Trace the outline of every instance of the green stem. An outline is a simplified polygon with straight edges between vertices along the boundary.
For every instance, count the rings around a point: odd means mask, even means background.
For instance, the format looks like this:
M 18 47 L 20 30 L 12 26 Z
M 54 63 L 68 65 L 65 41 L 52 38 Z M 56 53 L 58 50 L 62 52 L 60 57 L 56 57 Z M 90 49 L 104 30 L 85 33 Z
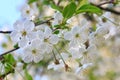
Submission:
M 56 47 L 55 45 L 54 47 L 58 53 L 64 64 L 66 65 L 65 61 L 64 60 L 59 51 Z
M 118 26 L 120 25 L 116 23 L 104 16 L 101 16 L 104 18 L 116 25 Z

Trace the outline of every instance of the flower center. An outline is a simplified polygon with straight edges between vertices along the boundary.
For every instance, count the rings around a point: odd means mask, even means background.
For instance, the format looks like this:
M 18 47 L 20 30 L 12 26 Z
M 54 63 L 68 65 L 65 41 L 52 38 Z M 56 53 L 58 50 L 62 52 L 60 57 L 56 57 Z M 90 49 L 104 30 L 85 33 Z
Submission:
M 74 36 L 77 38 L 81 37 L 80 36 L 78 33 Z
M 31 12 L 28 10 L 26 10 L 26 13 L 29 14 Z
M 48 38 L 47 38 L 43 40 L 45 41 L 43 42 L 48 42 Z
M 32 51 L 32 54 L 36 54 L 37 52 L 34 48 Z
M 25 32 L 24 30 L 22 33 L 22 36 L 26 36 L 27 34 L 26 30 Z

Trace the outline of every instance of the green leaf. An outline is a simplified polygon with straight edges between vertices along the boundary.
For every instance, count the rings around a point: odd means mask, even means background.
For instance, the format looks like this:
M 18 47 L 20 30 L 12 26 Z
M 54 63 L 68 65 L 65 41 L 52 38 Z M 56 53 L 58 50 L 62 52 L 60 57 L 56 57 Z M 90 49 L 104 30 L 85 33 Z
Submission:
M 59 34 L 60 31 L 59 30 L 55 30 L 54 33 L 55 34 Z
M 28 4 L 30 4 L 37 1 L 39 0 L 28 0 Z
M 25 70 L 25 76 L 26 80 L 33 80 L 32 76 L 30 75 L 26 69 Z
M 75 12 L 77 7 L 75 3 L 73 2 L 72 2 L 66 6 L 63 11 L 63 13 L 62 13 L 64 18 L 67 19 L 71 18 Z
M 62 9 L 58 6 L 53 3 L 50 4 L 52 8 L 59 11 L 60 12 L 62 12 Z
M 88 4 L 88 0 L 79 0 L 79 4 L 77 8 L 78 10 L 82 5 L 87 4 Z
M 51 0 L 43 0 L 43 4 L 48 5 L 49 5 Z
M 16 62 L 12 54 L 6 54 L 8 55 L 4 55 L 4 61 L 12 65 L 14 65 Z
M 14 45 L 14 48 L 18 48 L 18 46 L 19 48 L 18 43 Z
M 4 56 L 4 60 L 2 62 L 4 65 L 5 69 L 5 73 L 12 72 L 14 71 L 13 68 L 16 64 L 16 62 L 12 54 L 7 54 L 5 55 Z M 12 66 L 13 66 L 13 67 L 12 68 Z
M 86 4 L 82 6 L 76 11 L 76 15 L 77 14 L 85 12 L 89 12 L 92 13 L 101 14 L 102 12 L 102 10 L 97 7 L 90 4 Z

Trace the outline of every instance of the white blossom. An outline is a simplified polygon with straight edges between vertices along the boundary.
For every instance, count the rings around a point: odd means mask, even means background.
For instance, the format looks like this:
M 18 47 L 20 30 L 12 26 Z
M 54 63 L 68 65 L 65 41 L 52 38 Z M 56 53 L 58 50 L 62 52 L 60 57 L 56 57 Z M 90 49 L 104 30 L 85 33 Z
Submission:
M 35 2 L 34 4 L 31 4 L 31 6 L 27 4 L 24 4 L 24 5 L 21 10 L 21 16 L 26 19 L 29 20 L 33 20 L 37 17 L 35 16 L 38 16 L 38 11 L 36 7 L 36 6 Z
M 70 41 L 70 47 L 80 46 L 79 45 L 86 42 L 88 37 L 88 34 L 85 34 L 80 27 L 76 26 L 72 28 L 71 31 L 65 33 L 64 36 L 65 39 Z
M 28 63 L 33 62 L 37 63 L 43 59 L 44 53 L 44 51 L 41 47 L 43 46 L 40 46 L 41 43 L 39 39 L 36 39 L 32 41 L 30 45 L 29 45 L 23 49 L 22 60 L 23 58 L 24 62 Z
M 45 32 L 40 31 L 39 36 L 42 41 L 42 45 L 41 43 L 43 50 L 44 48 L 45 52 L 50 53 L 52 50 L 53 49 L 53 45 L 57 44 L 59 40 L 59 37 L 57 35 L 53 34 L 51 29 L 48 27 L 46 27 L 44 31 Z
M 18 43 L 20 47 L 22 47 L 26 46 L 29 42 L 30 41 L 35 38 L 37 37 L 36 32 L 33 31 L 35 26 L 33 22 L 26 20 L 24 22 L 22 21 L 18 21 L 14 24 L 13 28 L 14 26 L 14 29 L 10 35 L 12 40 L 14 43 Z

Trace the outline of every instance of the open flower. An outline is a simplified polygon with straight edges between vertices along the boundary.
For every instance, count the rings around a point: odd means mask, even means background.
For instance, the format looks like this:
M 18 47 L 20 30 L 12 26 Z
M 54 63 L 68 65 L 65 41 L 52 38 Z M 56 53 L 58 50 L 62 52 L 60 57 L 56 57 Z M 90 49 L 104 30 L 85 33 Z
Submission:
M 29 20 L 33 20 L 37 17 L 35 16 L 38 16 L 39 12 L 38 11 L 35 3 L 30 5 L 26 4 L 24 5 L 21 10 L 21 16 L 26 19 Z
M 83 29 L 78 26 L 76 26 L 72 28 L 71 31 L 65 33 L 64 36 L 65 39 L 70 41 L 70 47 L 73 47 L 78 46 L 83 43 L 85 43 L 88 37 L 88 33 L 87 35 L 83 30 Z
M 53 34 L 52 35 L 52 30 L 48 27 L 46 27 L 44 31 L 45 32 L 41 32 L 40 30 L 39 35 L 39 36 L 42 42 L 42 45 L 41 43 L 43 50 L 44 48 L 45 52 L 50 53 L 52 51 L 53 47 L 53 45 L 57 44 L 59 40 L 59 37 L 57 35 Z
M 38 63 L 39 61 L 43 59 L 44 51 L 41 47 L 40 44 L 41 43 L 39 39 L 34 39 L 31 43 L 31 44 L 24 48 L 23 50 L 22 59 L 25 60 L 23 61 L 27 63 L 32 62 Z
M 33 22 L 26 20 L 27 21 L 22 22 L 24 21 L 18 21 L 15 23 L 13 27 L 14 27 L 14 29 L 11 34 L 11 38 L 14 43 L 18 43 L 20 47 L 23 47 L 27 45 L 29 41 L 30 41 L 36 37 L 36 32 L 33 31 L 33 30 L 35 26 Z

